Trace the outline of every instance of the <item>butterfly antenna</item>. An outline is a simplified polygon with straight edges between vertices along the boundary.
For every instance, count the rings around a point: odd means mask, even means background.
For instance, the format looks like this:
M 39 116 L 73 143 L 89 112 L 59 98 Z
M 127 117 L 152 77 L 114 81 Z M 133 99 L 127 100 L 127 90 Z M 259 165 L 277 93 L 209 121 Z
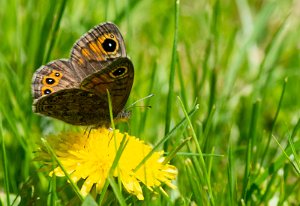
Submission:
M 154 96 L 154 94 L 151 94 L 147 96 L 140 99 L 139 99 L 131 104 L 127 107 L 124 109 L 127 110 L 131 108 L 136 104 L 139 102 L 144 101 L 146 99 L 150 98 Z M 151 108 L 151 106 L 134 106 L 137 107 L 142 107 Z

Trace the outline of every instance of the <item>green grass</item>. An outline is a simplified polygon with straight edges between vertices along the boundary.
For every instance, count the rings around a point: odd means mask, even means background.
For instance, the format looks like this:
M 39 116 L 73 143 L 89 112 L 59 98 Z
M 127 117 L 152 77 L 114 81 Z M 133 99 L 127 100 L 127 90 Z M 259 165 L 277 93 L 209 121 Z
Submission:
M 32 114 L 31 79 L 34 71 L 41 65 L 58 58 L 67 58 L 74 42 L 83 34 L 95 25 L 105 21 L 111 21 L 117 24 L 125 39 L 128 54 L 134 63 L 135 71 L 135 78 L 128 105 L 152 93 L 154 96 L 137 104 L 144 107 L 134 107 L 129 123 L 115 126 L 145 141 L 159 150 L 163 149 L 173 157 L 170 163 L 177 167 L 179 172 L 176 182 L 177 190 L 166 189 L 168 196 L 157 190 L 155 195 L 143 187 L 145 200 L 141 201 L 120 189 L 115 179 L 110 177 L 106 194 L 101 196 L 102 204 L 156 205 L 296 205 L 300 202 L 299 151 L 300 100 L 299 96 L 300 82 L 300 56 L 299 49 L 300 41 L 299 2 L 295 0 L 281 1 L 277 0 L 231 1 L 165 1 L 135 0 L 118 2 L 89 0 L 79 1 L 11 1 L 5 0 L 0 2 L 0 37 L 1 41 L 0 54 L 0 138 L 1 143 L 0 188 L 1 205 L 19 204 L 24 205 L 98 205 L 90 195 L 82 202 L 65 178 L 48 177 L 47 173 L 38 172 L 42 164 L 34 160 L 37 144 L 46 134 L 77 129 L 60 121 Z

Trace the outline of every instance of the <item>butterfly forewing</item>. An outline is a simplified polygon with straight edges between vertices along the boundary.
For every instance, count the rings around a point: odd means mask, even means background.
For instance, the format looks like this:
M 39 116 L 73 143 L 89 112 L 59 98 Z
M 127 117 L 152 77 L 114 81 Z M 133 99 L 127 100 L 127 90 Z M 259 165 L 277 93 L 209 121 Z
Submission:
M 38 99 L 40 97 L 63 89 L 70 88 L 78 87 L 80 82 L 78 77 L 72 66 L 68 60 L 56 60 L 42 66 L 37 70 L 33 76 L 32 81 L 32 92 L 34 99 Z
M 91 74 L 100 70 L 108 63 L 114 59 L 120 57 L 126 57 L 126 51 L 124 41 L 122 36 L 118 29 L 114 24 L 110 23 L 105 23 L 99 25 L 95 27 L 85 34 L 75 43 L 71 52 L 71 56 L 70 60 L 73 65 L 76 69 L 81 79 L 83 79 Z

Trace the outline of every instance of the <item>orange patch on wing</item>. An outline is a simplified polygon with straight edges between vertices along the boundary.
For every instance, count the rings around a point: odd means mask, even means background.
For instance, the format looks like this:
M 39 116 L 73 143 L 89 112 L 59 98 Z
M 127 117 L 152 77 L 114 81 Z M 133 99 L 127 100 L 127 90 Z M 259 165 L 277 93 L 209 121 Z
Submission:
M 101 35 L 103 36 L 99 36 L 97 39 L 97 42 L 99 47 L 103 47 L 101 45 L 107 37 L 105 35 Z
M 103 57 L 103 53 L 102 48 L 101 46 L 100 48 L 96 42 L 91 42 L 89 45 L 90 49 L 94 52 L 96 58 L 95 60 L 99 61 L 103 61 L 106 59 Z
M 90 59 L 91 55 L 91 54 L 87 49 L 83 48 L 81 51 L 82 55 L 86 57 L 89 57 Z
M 58 85 L 59 82 L 62 77 L 63 76 L 61 72 L 56 70 L 52 70 L 52 71 L 48 76 L 44 76 L 42 82 L 42 84 L 47 86 L 48 89 L 48 87 L 50 88 L 55 86 Z
M 89 45 L 90 49 L 97 54 L 101 53 L 100 52 L 100 50 L 98 46 L 95 42 L 91 42 Z
M 51 91 L 50 92 L 49 94 L 53 92 L 54 91 L 53 88 L 45 86 L 43 88 L 42 86 L 41 92 L 42 90 L 42 95 L 48 95 L 44 92 L 47 90 Z
M 107 55 L 108 53 L 103 49 L 102 44 L 106 38 L 103 34 L 102 36 L 98 37 L 97 41 L 97 45 L 101 52 L 103 54 Z
M 78 62 L 80 65 L 84 65 L 84 60 L 82 58 L 78 58 Z
M 52 72 L 49 76 L 54 78 L 61 79 L 63 75 L 60 71 L 54 70 L 52 70 Z

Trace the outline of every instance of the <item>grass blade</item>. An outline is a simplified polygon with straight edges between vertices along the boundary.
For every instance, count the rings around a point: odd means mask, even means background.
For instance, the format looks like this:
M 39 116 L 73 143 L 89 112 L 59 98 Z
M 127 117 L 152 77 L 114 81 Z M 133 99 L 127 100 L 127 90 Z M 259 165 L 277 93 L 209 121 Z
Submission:
M 172 107 L 174 99 L 174 84 L 175 74 L 176 62 L 177 56 L 176 58 L 177 52 L 177 43 L 178 39 L 179 15 L 180 2 L 179 0 L 175 0 L 175 24 L 174 35 L 173 44 L 172 55 L 170 71 L 169 78 L 169 89 L 168 94 L 166 107 L 165 126 L 165 134 L 166 136 L 169 132 L 171 123 L 171 117 Z M 165 151 L 167 151 L 167 143 L 165 143 L 164 148 Z

